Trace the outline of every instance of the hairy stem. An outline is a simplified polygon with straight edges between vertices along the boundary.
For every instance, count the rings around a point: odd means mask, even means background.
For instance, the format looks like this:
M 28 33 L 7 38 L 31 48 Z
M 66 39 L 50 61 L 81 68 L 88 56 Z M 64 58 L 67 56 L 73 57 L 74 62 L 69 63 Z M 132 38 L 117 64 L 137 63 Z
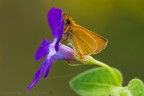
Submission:
M 83 60 L 78 59 L 83 63 L 86 64 L 94 64 L 102 67 L 109 71 L 115 81 L 115 83 L 117 86 L 121 86 L 121 85 L 115 72 L 111 67 L 104 63 L 94 59 L 94 58 L 90 56 L 86 56 L 88 57 L 83 58 Z

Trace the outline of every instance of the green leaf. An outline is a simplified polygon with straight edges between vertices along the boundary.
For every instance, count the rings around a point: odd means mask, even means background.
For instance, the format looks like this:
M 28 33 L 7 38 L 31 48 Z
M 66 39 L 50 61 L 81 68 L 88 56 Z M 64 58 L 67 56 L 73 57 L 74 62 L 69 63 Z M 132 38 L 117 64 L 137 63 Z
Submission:
M 77 92 L 79 95 L 84 96 L 109 96 L 110 93 L 112 88 L 118 85 L 115 84 L 115 81 L 111 74 L 110 73 L 110 72 L 105 69 L 100 67 L 101 68 L 97 68 L 86 71 L 72 79 L 70 82 L 70 84 L 73 90 Z M 122 83 L 122 78 L 121 74 L 118 70 L 113 68 L 113 69 L 117 76 L 120 83 L 121 85 Z
M 114 96 L 144 96 L 144 87 L 143 82 L 139 79 L 134 79 L 130 81 L 128 86 L 126 87 L 116 87 L 112 89 L 111 95 Z
M 114 87 L 111 92 L 111 96 L 132 96 L 130 92 L 130 89 L 129 91 L 127 87 Z
M 132 96 L 144 96 L 144 87 L 143 82 L 139 79 L 132 79 L 129 83 L 128 88 L 131 92 Z

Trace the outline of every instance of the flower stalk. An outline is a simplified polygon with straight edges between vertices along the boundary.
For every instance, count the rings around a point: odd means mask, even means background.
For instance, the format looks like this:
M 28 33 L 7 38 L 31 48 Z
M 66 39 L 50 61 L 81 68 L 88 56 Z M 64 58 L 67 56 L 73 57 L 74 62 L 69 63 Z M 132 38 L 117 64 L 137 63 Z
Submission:
M 87 56 L 82 59 L 81 59 L 76 56 L 74 57 L 76 58 L 81 62 L 84 64 L 94 64 L 102 67 L 109 71 L 115 81 L 115 83 L 117 86 L 121 86 L 121 83 L 120 83 L 116 73 L 114 71 L 111 67 L 106 64 L 95 59 L 91 56 Z

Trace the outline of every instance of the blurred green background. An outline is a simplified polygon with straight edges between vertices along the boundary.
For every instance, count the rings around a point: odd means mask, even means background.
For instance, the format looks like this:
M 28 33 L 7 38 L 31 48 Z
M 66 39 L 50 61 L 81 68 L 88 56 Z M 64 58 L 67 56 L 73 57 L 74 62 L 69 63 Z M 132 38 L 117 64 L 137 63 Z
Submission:
M 34 60 L 34 55 L 42 40 L 45 38 L 52 40 L 51 32 L 47 23 L 47 11 L 52 7 L 57 7 L 62 9 L 66 13 L 72 17 L 78 24 L 95 32 L 101 35 L 109 40 L 107 48 L 99 54 L 93 56 L 96 58 L 96 59 L 106 63 L 111 66 L 115 67 L 120 70 L 123 74 L 124 78 L 124 86 L 129 82 L 129 80 L 136 77 L 144 80 L 144 42 L 144 0 L 0 0 L 0 96 L 77 96 L 69 86 L 69 80 L 85 70 L 96 67 L 97 66 L 84 66 L 72 67 L 68 65 L 63 61 L 56 61 L 53 65 L 51 69 L 50 73 L 47 79 L 42 80 L 30 91 L 26 93 L 26 88 L 33 78 L 33 76 L 36 71 L 41 64 L 42 60 L 38 62 Z

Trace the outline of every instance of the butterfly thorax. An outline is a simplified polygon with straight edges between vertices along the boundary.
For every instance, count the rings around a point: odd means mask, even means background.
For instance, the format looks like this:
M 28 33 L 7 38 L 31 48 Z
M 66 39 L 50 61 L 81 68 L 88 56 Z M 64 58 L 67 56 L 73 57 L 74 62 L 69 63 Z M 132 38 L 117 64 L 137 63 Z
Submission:
M 73 26 L 75 25 L 75 21 L 73 20 L 72 19 L 72 18 L 66 15 L 64 15 L 64 20 L 65 24 L 64 28 L 63 37 L 65 39 L 69 39 L 72 35 Z

